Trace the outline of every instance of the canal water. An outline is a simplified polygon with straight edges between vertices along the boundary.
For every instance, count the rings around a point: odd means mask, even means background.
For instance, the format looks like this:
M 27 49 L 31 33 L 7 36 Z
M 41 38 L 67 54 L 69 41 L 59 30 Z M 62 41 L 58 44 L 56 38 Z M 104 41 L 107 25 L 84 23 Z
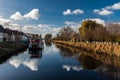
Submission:
M 120 71 L 119 67 L 115 67 L 102 62 L 92 57 L 80 54 L 74 52 L 74 53 L 66 48 L 53 44 L 47 44 L 49 45 L 45 45 L 44 49 L 42 51 L 32 52 L 31 52 L 27 50 L 23 52 L 21 52 L 17 55 L 12 56 L 4 59 L 0 59 L 0 80 L 118 80 L 120 79 L 119 75 L 120 77 L 119 71 Z

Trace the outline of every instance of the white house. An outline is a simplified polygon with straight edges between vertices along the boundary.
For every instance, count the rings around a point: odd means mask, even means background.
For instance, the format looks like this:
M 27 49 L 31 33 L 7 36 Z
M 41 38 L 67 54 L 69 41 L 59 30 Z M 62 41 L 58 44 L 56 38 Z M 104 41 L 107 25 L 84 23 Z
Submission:
M 21 37 L 19 37 L 21 41 L 27 42 L 28 40 L 29 42 L 29 37 L 24 33 L 20 31 L 19 32 L 19 36 Z
M 3 34 L 0 30 L 0 42 L 3 42 Z
M 4 36 L 6 37 L 6 41 L 9 42 L 13 41 L 12 40 L 12 29 L 11 31 L 8 27 L 7 29 L 6 27 Z
M 20 31 L 16 30 L 6 29 L 8 28 L 4 29 L 2 25 L 0 25 L 0 42 L 5 42 L 3 41 L 12 42 L 10 41 L 14 42 L 25 41 L 25 42 L 29 40 L 29 37 L 27 35 Z
M 20 41 L 20 37 L 19 39 L 20 35 L 18 30 L 12 30 L 11 35 L 12 33 L 11 38 L 13 42 Z

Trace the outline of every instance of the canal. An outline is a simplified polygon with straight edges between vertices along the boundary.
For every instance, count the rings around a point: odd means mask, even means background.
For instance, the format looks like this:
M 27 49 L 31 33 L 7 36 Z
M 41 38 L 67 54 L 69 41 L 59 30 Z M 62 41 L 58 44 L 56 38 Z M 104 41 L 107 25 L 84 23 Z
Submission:
M 103 60 L 98 60 L 98 58 L 94 58 L 93 56 L 81 54 L 77 52 L 73 52 L 70 50 L 64 47 L 62 47 L 58 45 L 52 44 L 47 44 L 49 45 L 45 45 L 44 49 L 41 51 L 34 52 L 30 52 L 27 50 L 23 52 L 21 52 L 17 55 L 12 56 L 4 59 L 0 59 L 0 80 L 119 80 L 120 78 L 120 73 L 119 75 L 120 70 L 119 66 L 115 66 L 110 64 L 108 64 Z M 119 63 L 118 61 L 117 65 Z

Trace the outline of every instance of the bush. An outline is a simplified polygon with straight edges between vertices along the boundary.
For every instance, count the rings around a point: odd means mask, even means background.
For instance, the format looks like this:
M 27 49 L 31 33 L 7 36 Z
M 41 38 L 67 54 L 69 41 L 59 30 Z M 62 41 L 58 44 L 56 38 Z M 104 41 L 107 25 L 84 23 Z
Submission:
M 115 40 L 118 42 L 120 42 L 120 37 L 119 37 Z

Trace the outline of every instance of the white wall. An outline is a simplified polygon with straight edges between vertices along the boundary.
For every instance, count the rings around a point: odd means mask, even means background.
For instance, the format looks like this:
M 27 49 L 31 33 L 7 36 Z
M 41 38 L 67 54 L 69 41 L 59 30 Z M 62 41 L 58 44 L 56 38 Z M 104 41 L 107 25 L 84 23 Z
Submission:
M 15 35 L 12 35 L 12 41 L 15 41 Z
M 28 36 L 27 38 L 24 34 L 22 37 L 23 42 L 24 41 L 28 41 Z
M 3 42 L 3 33 L 0 33 L 0 42 Z

